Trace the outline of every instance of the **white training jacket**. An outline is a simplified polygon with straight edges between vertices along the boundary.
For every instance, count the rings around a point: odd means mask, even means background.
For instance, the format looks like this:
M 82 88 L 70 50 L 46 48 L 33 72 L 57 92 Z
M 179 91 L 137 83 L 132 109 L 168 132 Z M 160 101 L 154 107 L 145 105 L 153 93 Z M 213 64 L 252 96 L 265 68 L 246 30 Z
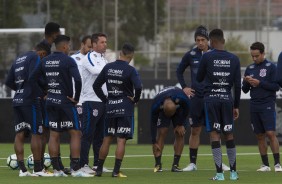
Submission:
M 78 69 L 81 76 L 81 71 L 82 59 L 86 56 L 84 55 L 79 51 L 74 54 L 70 56 L 75 60 L 75 61 L 78 67 Z M 81 96 L 80 99 L 77 105 L 82 105 Z M 75 94 L 74 82 L 73 83 L 73 90 Z
M 108 63 L 103 54 L 93 51 L 91 52 L 90 52 L 82 59 L 81 64 L 81 74 L 80 72 L 82 79 L 82 89 L 80 97 L 82 103 L 86 101 L 90 101 L 101 102 L 100 98 L 98 98 L 94 91 L 92 85 L 93 87 L 94 82 L 99 74 L 107 63 Z M 105 95 L 109 94 L 107 93 L 106 84 L 102 85 L 102 89 Z

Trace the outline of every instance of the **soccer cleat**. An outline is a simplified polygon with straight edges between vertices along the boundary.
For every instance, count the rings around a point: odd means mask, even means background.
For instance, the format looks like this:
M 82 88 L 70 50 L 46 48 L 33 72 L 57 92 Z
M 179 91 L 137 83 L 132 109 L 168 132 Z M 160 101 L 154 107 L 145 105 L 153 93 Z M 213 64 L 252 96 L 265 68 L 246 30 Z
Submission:
M 105 167 L 103 167 L 103 172 L 108 173 L 113 171 L 111 170 L 110 170 Z M 93 166 L 92 170 L 95 171 L 97 170 L 97 166 Z
M 282 172 L 282 168 L 280 164 L 279 163 L 274 166 L 275 172 Z
M 23 173 L 21 169 L 20 171 L 19 173 L 19 177 L 21 177 L 32 176 L 37 177 L 37 175 L 33 174 L 28 171 L 24 172 Z
M 69 176 L 65 174 L 64 171 L 60 170 L 59 171 L 55 170 L 54 171 L 53 176 L 56 177 L 67 177 Z
M 216 175 L 212 178 L 209 180 L 214 180 L 221 181 L 225 180 L 224 175 L 223 173 L 216 173 Z
M 190 163 L 187 167 L 183 168 L 183 171 L 196 171 L 197 170 L 197 166 L 193 163 Z
M 173 165 L 171 171 L 172 172 L 183 172 L 183 170 L 179 168 L 179 166 L 177 165 Z
M 229 167 L 223 163 L 222 164 L 222 170 L 225 171 L 230 171 L 230 167 Z
M 95 172 L 95 176 L 101 177 L 103 172 L 101 171 L 96 170 Z
M 34 174 L 41 177 L 53 177 L 53 173 L 47 172 L 46 172 L 44 168 L 42 171 L 36 172 L 33 171 L 33 175 Z
M 154 172 L 162 172 L 163 170 L 162 169 L 162 165 L 160 164 L 161 165 L 156 165 L 154 169 Z
M 258 169 L 257 170 L 257 171 L 262 172 L 267 172 L 271 171 L 271 168 L 270 167 L 265 165 L 260 165 L 262 166 Z
M 71 174 L 73 177 L 94 177 L 94 175 L 89 174 L 85 172 L 81 169 L 80 169 L 76 171 L 72 171 Z
M 86 173 L 91 174 L 95 174 L 95 170 L 94 172 L 86 163 L 83 168 L 82 166 L 81 169 L 81 170 Z
M 63 171 L 65 174 L 70 175 L 71 175 L 71 169 L 69 168 L 64 168 Z
M 230 174 L 230 180 L 238 180 L 239 179 L 238 174 L 236 171 L 231 171 Z
M 125 178 L 128 177 L 120 172 L 118 173 L 113 172 L 112 174 L 112 178 L 113 177 Z

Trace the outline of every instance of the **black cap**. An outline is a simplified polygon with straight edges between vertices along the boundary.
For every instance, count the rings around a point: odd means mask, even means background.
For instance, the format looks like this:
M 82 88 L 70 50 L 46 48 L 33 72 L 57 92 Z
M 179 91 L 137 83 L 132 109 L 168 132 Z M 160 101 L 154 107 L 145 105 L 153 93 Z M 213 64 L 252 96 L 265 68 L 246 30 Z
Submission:
M 207 29 L 203 26 L 202 25 L 200 26 L 196 29 L 194 36 L 195 41 L 196 39 L 196 37 L 199 36 L 205 37 L 208 41 L 209 39 L 209 35 Z
M 55 45 L 61 42 L 63 42 L 68 41 L 66 42 L 70 41 L 70 37 L 65 35 L 58 35 L 54 41 Z

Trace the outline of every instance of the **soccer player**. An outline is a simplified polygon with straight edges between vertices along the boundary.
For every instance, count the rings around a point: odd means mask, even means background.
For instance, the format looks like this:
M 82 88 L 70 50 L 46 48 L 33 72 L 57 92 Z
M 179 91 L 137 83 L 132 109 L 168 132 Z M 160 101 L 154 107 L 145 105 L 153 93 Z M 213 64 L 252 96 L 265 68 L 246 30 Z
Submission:
M 236 149 L 233 134 L 234 122 L 239 116 L 239 106 L 241 91 L 241 83 L 240 62 L 237 56 L 229 52 L 224 50 L 224 46 L 225 42 L 223 32 L 221 29 L 214 29 L 209 33 L 210 43 L 213 49 L 202 56 L 196 78 L 198 82 L 205 81 L 204 94 L 204 101 L 206 116 L 206 130 L 209 132 L 212 151 L 217 173 L 216 176 L 211 179 L 214 180 L 225 180 L 222 167 L 222 162 L 221 139 L 220 134 L 223 133 L 226 144 L 228 158 L 230 166 L 230 180 L 238 180 L 238 175 L 236 171 Z M 231 93 L 231 89 L 234 83 L 234 101 Z
M 99 151 L 103 141 L 104 133 L 105 106 L 105 105 L 97 95 L 94 91 L 92 86 L 97 77 L 102 70 L 104 66 L 108 63 L 104 56 L 106 51 L 107 45 L 107 38 L 106 34 L 102 33 L 94 33 L 91 37 L 92 51 L 87 54 L 81 61 L 80 69 L 82 80 L 82 89 L 81 98 L 83 110 L 82 133 L 81 144 L 80 161 L 80 165 L 85 172 L 89 173 L 94 174 L 94 171 L 97 167 L 99 156 Z M 94 154 L 94 158 L 93 171 L 89 166 L 89 152 L 91 144 L 92 144 Z M 103 91 L 106 95 L 107 93 L 106 85 L 103 85 Z M 104 168 L 103 168 L 104 172 L 112 172 Z
M 162 165 L 161 161 L 162 153 L 164 146 L 164 141 L 168 133 L 170 124 L 171 123 L 173 124 L 175 137 L 174 146 L 174 158 L 171 170 L 173 172 L 182 172 L 182 169 L 179 168 L 179 161 L 183 150 L 184 144 L 184 137 L 186 130 L 186 119 L 189 112 L 189 100 L 187 96 L 180 88 L 176 87 L 167 87 L 162 90 L 156 95 L 152 104 L 151 111 L 151 132 L 153 148 L 153 152 L 155 159 L 155 165 L 154 172 L 162 172 Z
M 48 45 L 49 45 L 50 49 L 51 49 L 53 43 L 57 36 L 61 34 L 60 31 L 60 25 L 54 22 L 48 22 L 45 26 L 44 40 L 42 42 Z M 49 52 L 48 54 L 50 54 Z
M 92 47 L 91 42 L 91 36 L 89 35 L 87 35 L 82 38 L 80 50 L 76 53 L 70 56 L 76 61 L 80 75 L 82 75 L 81 72 L 81 70 L 82 60 L 87 53 L 91 51 Z M 82 113 L 83 115 L 82 102 L 80 97 L 80 100 L 76 106 L 77 111 L 78 111 L 80 125 L 81 127 L 82 121 Z
M 115 154 L 115 162 L 114 169 L 112 173 L 112 177 L 128 177 L 121 173 L 120 170 L 121 164 L 124 156 L 125 150 L 126 141 L 133 138 L 134 128 L 134 105 L 139 101 L 142 89 L 142 85 L 138 74 L 135 68 L 129 65 L 134 55 L 134 48 L 130 43 L 125 43 L 122 48 L 119 59 L 114 62 L 110 63 L 106 65 L 98 76 L 93 85 L 94 90 L 98 97 L 106 104 L 105 135 L 99 154 L 98 166 L 96 172 L 96 176 L 101 176 L 104 162 L 108 154 L 110 145 L 115 136 L 117 139 L 117 146 Z M 102 86 L 105 82 L 107 87 L 108 93 L 108 97 L 103 93 Z
M 258 142 L 258 146 L 261 157 L 262 163 L 261 167 L 256 171 L 271 171 L 269 164 L 267 152 L 267 143 L 266 138 L 268 138 L 273 155 L 274 161 L 274 166 L 275 172 L 282 172 L 282 169 L 280 164 L 279 143 L 276 136 L 276 112 L 275 107 L 276 93 L 279 89 L 279 86 L 276 82 L 276 66 L 265 58 L 265 49 L 264 45 L 260 42 L 254 42 L 250 47 L 250 52 L 254 63 L 248 66 L 245 71 L 242 88 L 243 92 L 246 93 L 250 91 L 250 97 L 251 95 L 250 104 L 251 124 L 256 137 Z
M 193 171 L 198 169 L 196 165 L 198 149 L 200 142 L 200 135 L 202 128 L 205 124 L 204 101 L 203 96 L 204 98 L 204 84 L 196 81 L 196 77 L 202 55 L 210 49 L 208 44 L 209 38 L 207 29 L 203 26 L 199 26 L 196 30 L 194 34 L 195 44 L 196 42 L 196 47 L 186 53 L 183 57 L 180 63 L 177 68 L 176 72 L 178 81 L 186 95 L 190 98 L 190 120 L 189 118 L 191 129 L 191 133 L 189 139 L 189 146 L 190 164 L 182 170 L 184 171 Z M 187 67 L 190 67 L 191 79 L 191 86 L 187 85 L 184 79 L 183 73 L 184 73 Z M 224 164 L 222 166 L 224 171 L 231 169 Z
M 5 83 L 8 87 L 15 91 L 15 94 L 13 100 L 13 106 L 15 118 L 15 131 L 16 133 L 14 145 L 15 152 L 17 156 L 17 159 L 20 170 L 19 175 L 20 177 L 29 176 L 52 176 L 52 174 L 46 173 L 42 167 L 41 160 L 41 136 L 43 132 L 42 125 L 42 117 L 40 103 L 38 96 L 35 92 L 37 92 L 39 87 L 38 85 L 32 85 L 30 78 L 32 71 L 40 64 L 40 60 L 47 55 L 50 51 L 50 47 L 42 42 L 35 47 L 35 51 L 30 51 L 20 56 L 16 59 L 12 65 Z M 31 141 L 31 150 L 33 154 L 34 160 L 34 171 L 32 175 L 26 168 L 24 162 L 24 142 L 25 136 L 28 136 L 29 132 L 32 134 Z
M 81 133 L 79 125 L 77 112 L 75 106 L 79 100 L 81 89 L 81 78 L 75 61 L 67 55 L 69 52 L 69 47 L 70 37 L 63 35 L 58 35 L 54 41 L 56 49 L 56 51 L 52 54 L 43 59 L 42 64 L 32 77 L 35 78 L 42 75 L 45 77 L 47 85 L 47 94 L 46 103 L 47 115 L 49 123 L 50 132 L 49 147 L 49 153 L 51 157 L 51 160 L 54 171 L 54 176 L 67 176 L 62 170 L 59 164 L 60 135 L 62 131 L 67 131 L 70 135 L 70 145 L 72 173 L 70 174 L 74 177 L 92 177 L 94 176 L 84 172 L 80 169 L 79 161 L 80 147 L 80 141 Z M 72 79 L 75 83 L 75 94 L 73 94 L 73 88 Z
M 282 71 L 282 51 L 279 55 L 278 60 L 277 67 L 277 71 Z M 281 88 L 282 86 L 282 76 L 280 72 L 277 72 L 276 76 L 276 80 L 280 86 Z

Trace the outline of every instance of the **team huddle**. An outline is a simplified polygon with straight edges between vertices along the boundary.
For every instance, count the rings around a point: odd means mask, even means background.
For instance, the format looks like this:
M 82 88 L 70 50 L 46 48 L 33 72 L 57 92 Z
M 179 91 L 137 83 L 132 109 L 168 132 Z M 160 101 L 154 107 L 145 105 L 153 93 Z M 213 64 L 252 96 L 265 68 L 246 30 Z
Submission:
M 134 47 L 129 43 L 124 43 L 117 60 L 110 63 L 106 60 L 105 55 L 107 44 L 107 35 L 103 33 L 95 33 L 90 36 L 83 37 L 80 50 L 69 57 L 70 45 L 70 37 L 60 34 L 59 25 L 50 21 L 45 28 L 45 39 L 35 46 L 34 51 L 29 51 L 16 58 L 10 70 L 5 84 L 15 92 L 13 103 L 16 133 L 14 146 L 20 171 L 19 176 L 67 177 L 69 173 L 74 177 L 85 177 L 102 176 L 103 172 L 112 172 L 112 177 L 128 177 L 120 171 L 125 151 L 126 140 L 133 138 L 134 128 L 134 106 L 139 101 L 142 90 L 142 82 L 136 69 L 129 64 L 134 56 Z M 203 126 L 209 132 L 212 152 L 216 168 L 216 174 L 211 180 L 225 180 L 223 171 L 230 170 L 230 180 L 238 180 L 238 174 L 236 168 L 236 150 L 233 133 L 234 122 L 239 116 L 239 110 L 241 87 L 241 75 L 239 58 L 235 55 L 224 50 L 224 37 L 222 29 L 214 29 L 209 34 L 205 27 L 199 26 L 196 30 L 194 35 L 196 46 L 184 55 L 176 71 L 178 80 L 182 88 L 170 86 L 159 92 L 154 99 L 151 109 L 151 132 L 153 152 L 155 159 L 155 165 L 154 172 L 163 172 L 161 158 L 165 140 L 171 122 L 173 125 L 175 137 L 173 162 L 171 172 L 193 171 L 197 170 L 196 163 L 201 131 Z M 264 46 L 261 42 L 254 42 L 250 48 L 254 64 L 247 67 L 243 79 L 242 90 L 246 93 L 250 91 L 251 98 L 250 102 L 251 120 L 253 130 L 257 137 L 259 150 L 263 164 L 257 171 L 271 171 L 268 160 L 266 137 L 269 138 L 274 160 L 274 168 L 276 172 L 281 172 L 279 149 L 279 143 L 275 134 L 276 125 L 275 112 L 275 105 L 276 93 L 282 85 L 282 77 L 275 74 L 277 70 L 282 68 L 282 54 L 276 70 L 275 65 L 265 59 Z M 60 154 L 60 135 L 64 130 L 70 134 L 70 170 L 64 167 Z M 188 125 L 187 117 L 189 117 L 191 132 L 189 139 L 190 163 L 183 169 L 179 168 L 179 163 L 184 145 L 184 137 Z M 34 159 L 34 169 L 32 173 L 27 170 L 24 163 L 24 140 L 31 132 L 31 148 Z M 110 144 L 116 137 L 117 146 L 115 154 L 115 163 L 112 171 L 103 166 L 109 152 Z M 53 169 L 52 173 L 44 168 L 43 159 L 47 142 Z M 221 132 L 225 140 L 229 167 L 222 163 L 221 138 Z M 191 70 L 191 85 L 186 84 L 183 74 L 188 66 Z M 89 152 L 92 144 L 94 161 L 92 169 L 89 163 Z M 53 42 L 55 46 L 55 51 L 51 53 L 51 49 Z

